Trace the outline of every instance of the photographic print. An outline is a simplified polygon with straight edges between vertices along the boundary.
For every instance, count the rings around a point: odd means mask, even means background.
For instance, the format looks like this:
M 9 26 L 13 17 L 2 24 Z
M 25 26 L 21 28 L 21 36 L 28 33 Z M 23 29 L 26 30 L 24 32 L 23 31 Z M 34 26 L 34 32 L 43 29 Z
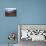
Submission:
M 5 16 L 16 16 L 16 8 L 5 8 Z

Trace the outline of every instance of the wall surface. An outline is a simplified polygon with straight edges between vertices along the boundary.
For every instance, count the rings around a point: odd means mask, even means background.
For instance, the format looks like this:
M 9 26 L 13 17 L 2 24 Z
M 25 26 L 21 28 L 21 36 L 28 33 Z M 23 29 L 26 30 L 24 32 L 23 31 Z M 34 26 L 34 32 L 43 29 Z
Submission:
M 17 25 L 20 24 L 46 24 L 46 0 L 0 0 L 0 44 L 7 44 L 8 42 L 7 35 L 8 37 L 9 32 L 16 32 L 17 35 L 18 30 L 17 29 Z M 4 12 L 5 8 L 11 8 L 9 7 L 17 8 L 17 16 L 15 17 L 6 17 L 4 16 Z M 17 39 L 16 42 L 17 44 Z

